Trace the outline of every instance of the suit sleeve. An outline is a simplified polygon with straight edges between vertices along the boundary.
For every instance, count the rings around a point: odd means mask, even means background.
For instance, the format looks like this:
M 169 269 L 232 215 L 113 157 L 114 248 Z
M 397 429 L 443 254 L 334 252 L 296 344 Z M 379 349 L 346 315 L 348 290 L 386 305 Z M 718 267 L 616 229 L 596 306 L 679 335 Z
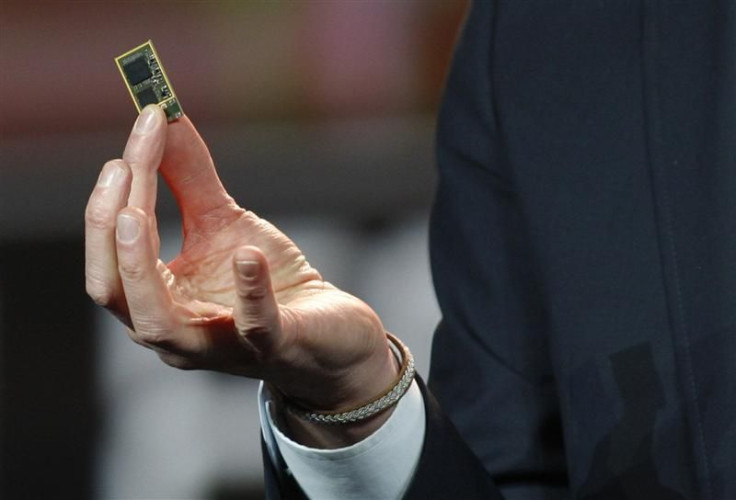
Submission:
M 569 495 L 557 396 L 547 343 L 548 336 L 542 281 L 521 196 L 516 195 L 513 171 L 505 155 L 503 126 L 498 117 L 494 100 L 494 36 L 502 11 L 495 2 L 475 2 L 456 50 L 441 109 L 437 134 L 437 157 L 440 180 L 431 220 L 430 238 L 433 279 L 443 318 L 434 336 L 429 387 L 447 417 L 501 493 L 512 498 L 563 498 Z M 446 457 L 424 457 L 414 479 L 417 485 L 430 479 L 432 460 L 447 462 Z M 428 425 L 426 443 L 432 443 L 434 432 L 449 432 L 444 425 Z

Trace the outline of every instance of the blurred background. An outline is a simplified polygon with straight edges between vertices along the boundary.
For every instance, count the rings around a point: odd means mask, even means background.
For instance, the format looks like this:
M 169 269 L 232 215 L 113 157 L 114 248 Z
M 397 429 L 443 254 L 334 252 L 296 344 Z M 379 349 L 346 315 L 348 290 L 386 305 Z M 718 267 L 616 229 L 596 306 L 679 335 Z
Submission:
M 427 373 L 431 335 L 439 316 L 431 287 L 426 243 L 428 213 L 434 189 L 433 128 L 444 77 L 466 6 L 465 0 L 94 2 L 0 1 L 0 440 L 0 498 L 259 498 L 263 497 L 256 398 L 257 382 L 205 372 L 181 372 L 163 365 L 156 356 L 129 341 L 123 329 L 88 299 L 84 291 L 83 211 L 103 162 L 120 156 L 137 113 L 112 58 L 152 38 L 184 109 L 208 143 L 225 185 L 239 203 L 267 218 L 290 235 L 327 279 L 364 299 L 379 312 L 387 328 L 404 338 L 415 353 L 421 374 Z M 179 242 L 178 214 L 171 198 L 162 187 L 158 208 L 164 257 L 176 255 Z

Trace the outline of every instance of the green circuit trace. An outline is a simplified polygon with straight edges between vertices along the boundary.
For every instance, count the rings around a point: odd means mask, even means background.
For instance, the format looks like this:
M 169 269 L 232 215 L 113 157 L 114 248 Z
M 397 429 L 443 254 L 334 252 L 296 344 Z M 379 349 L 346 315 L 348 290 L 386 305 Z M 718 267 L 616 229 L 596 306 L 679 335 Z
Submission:
M 183 116 L 183 111 L 166 74 L 151 40 L 144 43 L 115 58 L 116 63 L 139 113 L 147 104 L 156 104 L 163 109 L 169 122 L 173 121 Z

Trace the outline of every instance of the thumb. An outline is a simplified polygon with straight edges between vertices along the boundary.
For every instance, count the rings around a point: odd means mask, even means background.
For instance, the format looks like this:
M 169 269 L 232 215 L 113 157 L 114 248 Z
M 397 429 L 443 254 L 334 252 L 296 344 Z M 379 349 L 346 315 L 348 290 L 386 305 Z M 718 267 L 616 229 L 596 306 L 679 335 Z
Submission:
M 261 357 L 267 357 L 278 351 L 283 339 L 279 306 L 276 300 L 272 285 L 267 261 L 264 255 L 256 246 L 243 246 L 236 251 L 233 260 L 234 278 L 236 297 L 233 314 L 234 322 L 241 340 L 248 347 L 253 349 L 256 356 Z
M 212 159 L 205 143 L 192 123 L 186 115 L 171 124 L 167 127 L 166 144 L 160 170 L 163 177 L 176 199 L 182 213 L 185 229 L 203 218 L 211 217 L 215 211 L 224 207 L 232 207 L 234 203 L 225 190 L 218 176 Z

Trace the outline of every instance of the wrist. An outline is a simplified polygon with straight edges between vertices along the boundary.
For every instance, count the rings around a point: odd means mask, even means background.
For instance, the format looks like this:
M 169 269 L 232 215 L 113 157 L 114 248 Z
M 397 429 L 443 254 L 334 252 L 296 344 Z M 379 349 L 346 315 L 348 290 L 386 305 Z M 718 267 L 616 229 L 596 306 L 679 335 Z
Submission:
M 375 432 L 389 419 L 396 406 L 392 406 L 386 410 L 364 420 L 357 422 L 342 424 L 338 426 L 313 423 L 300 418 L 287 411 L 282 411 L 282 432 L 298 443 L 308 447 L 322 449 L 334 449 L 347 447 L 365 439 Z
M 275 402 L 280 418 L 282 431 L 295 441 L 308 447 L 328 449 L 346 447 L 364 439 L 381 427 L 392 414 L 396 405 L 392 404 L 372 415 L 360 418 L 355 421 L 342 421 L 338 424 L 325 423 L 304 418 L 304 412 L 295 410 L 294 401 L 289 397 L 282 394 Z M 337 414 L 361 406 L 367 402 L 375 401 L 377 395 L 384 394 L 395 385 L 402 368 L 386 342 L 386 348 L 379 351 L 373 363 L 365 363 L 352 369 L 353 375 L 348 385 L 354 388 L 348 392 L 349 397 L 343 399 L 335 406 L 319 406 L 319 413 Z M 278 390 L 273 392 L 278 395 Z

